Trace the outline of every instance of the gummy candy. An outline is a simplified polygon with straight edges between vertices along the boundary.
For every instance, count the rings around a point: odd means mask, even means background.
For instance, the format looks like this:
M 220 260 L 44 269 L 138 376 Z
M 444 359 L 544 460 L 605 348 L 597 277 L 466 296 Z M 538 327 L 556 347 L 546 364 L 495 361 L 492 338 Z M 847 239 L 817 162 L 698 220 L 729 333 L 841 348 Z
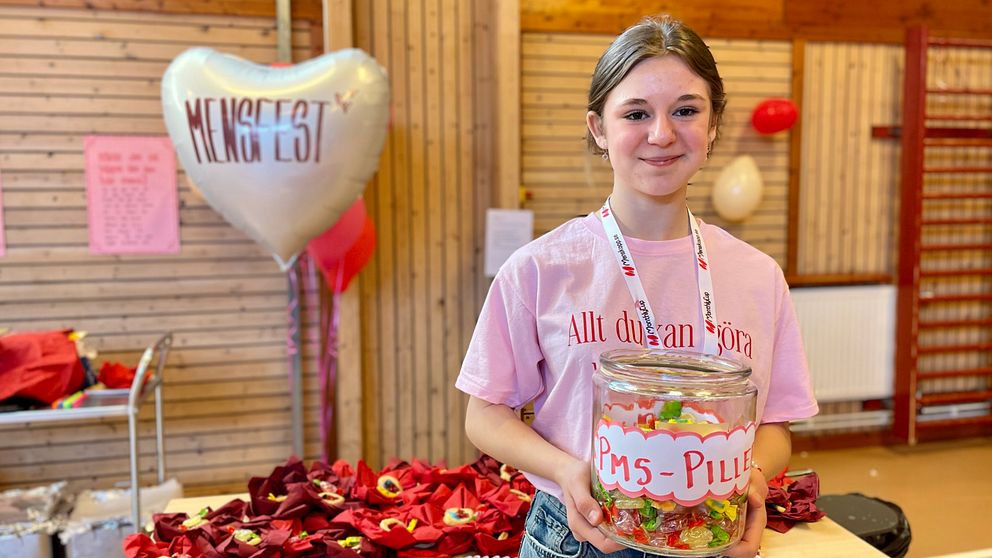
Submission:
M 593 495 L 603 508 L 605 519 L 601 526 L 609 536 L 630 546 L 663 554 L 699 556 L 715 554 L 740 538 L 743 531 L 746 494 L 736 494 L 725 500 L 708 499 L 695 506 L 684 506 L 673 500 L 655 500 L 646 496 L 636 498 L 628 496 L 616 489 L 607 491 L 593 472 Z M 700 417 L 675 400 L 663 404 L 654 427 L 659 428 L 671 423 L 688 424 L 701 424 Z
M 696 526 L 682 531 L 679 537 L 680 541 L 686 544 L 691 548 L 695 549 L 707 547 L 713 539 L 713 533 L 705 527 L 701 526 Z

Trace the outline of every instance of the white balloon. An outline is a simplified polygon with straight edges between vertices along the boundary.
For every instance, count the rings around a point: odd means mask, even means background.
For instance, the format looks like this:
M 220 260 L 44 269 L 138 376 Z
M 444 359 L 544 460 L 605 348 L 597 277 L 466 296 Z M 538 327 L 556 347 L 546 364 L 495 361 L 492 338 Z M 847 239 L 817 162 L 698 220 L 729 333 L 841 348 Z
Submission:
M 737 222 L 744 220 L 759 206 L 762 196 L 763 182 L 758 168 L 753 158 L 749 155 L 741 155 L 732 160 L 719 174 L 712 190 L 712 201 L 715 209 L 719 216 L 728 221 Z
M 389 118 L 389 94 L 386 73 L 369 55 L 358 49 L 339 50 L 289 67 L 271 68 L 207 48 L 192 48 L 175 57 L 162 78 L 162 102 L 166 126 L 181 163 L 208 203 L 230 223 L 270 250 L 282 269 L 288 269 L 308 241 L 330 227 L 360 196 L 377 167 Z

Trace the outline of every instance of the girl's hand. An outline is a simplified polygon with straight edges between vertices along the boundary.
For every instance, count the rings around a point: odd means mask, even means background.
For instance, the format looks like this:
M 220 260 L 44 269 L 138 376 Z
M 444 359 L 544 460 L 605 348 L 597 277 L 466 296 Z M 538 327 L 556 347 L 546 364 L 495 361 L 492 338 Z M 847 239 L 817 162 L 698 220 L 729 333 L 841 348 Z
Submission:
M 565 466 L 558 469 L 555 480 L 562 490 L 563 494 L 563 502 L 566 508 L 569 527 L 577 540 L 588 542 L 600 551 L 607 554 L 621 550 L 625 547 L 607 537 L 595 527 L 603 520 L 602 511 L 598 503 L 591 495 L 591 475 L 589 463 L 572 458 Z
M 723 553 L 726 558 L 755 558 L 759 550 L 763 530 L 767 522 L 767 515 L 765 505 L 765 501 L 768 491 L 767 481 L 761 472 L 757 470 L 752 470 L 749 487 L 748 498 L 748 507 L 744 532 L 740 542 Z

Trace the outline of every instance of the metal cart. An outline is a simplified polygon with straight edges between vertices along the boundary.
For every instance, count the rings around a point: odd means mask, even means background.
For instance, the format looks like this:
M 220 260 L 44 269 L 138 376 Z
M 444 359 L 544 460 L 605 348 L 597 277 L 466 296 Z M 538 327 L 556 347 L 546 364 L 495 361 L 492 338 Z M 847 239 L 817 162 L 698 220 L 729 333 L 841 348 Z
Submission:
M 138 446 L 137 423 L 140 406 L 149 393 L 154 393 L 157 468 L 158 484 L 164 483 L 165 477 L 163 421 L 161 392 L 165 362 L 172 343 L 172 332 L 163 335 L 152 345 L 146 348 L 139 361 L 134 379 L 129 389 L 117 389 L 95 390 L 88 392 L 84 403 L 79 407 L 71 409 L 34 410 L 0 413 L 0 424 L 31 424 L 57 422 L 75 422 L 93 419 L 127 416 L 128 421 L 131 500 L 131 520 L 135 532 L 140 532 L 140 488 L 138 472 Z

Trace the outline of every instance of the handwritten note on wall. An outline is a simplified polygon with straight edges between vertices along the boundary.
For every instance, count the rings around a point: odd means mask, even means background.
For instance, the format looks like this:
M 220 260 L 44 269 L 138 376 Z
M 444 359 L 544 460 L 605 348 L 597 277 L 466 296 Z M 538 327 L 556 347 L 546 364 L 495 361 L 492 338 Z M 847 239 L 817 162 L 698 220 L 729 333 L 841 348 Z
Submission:
M 168 137 L 102 136 L 87 136 L 84 141 L 90 254 L 178 253 L 180 249 L 176 163 L 173 149 Z

